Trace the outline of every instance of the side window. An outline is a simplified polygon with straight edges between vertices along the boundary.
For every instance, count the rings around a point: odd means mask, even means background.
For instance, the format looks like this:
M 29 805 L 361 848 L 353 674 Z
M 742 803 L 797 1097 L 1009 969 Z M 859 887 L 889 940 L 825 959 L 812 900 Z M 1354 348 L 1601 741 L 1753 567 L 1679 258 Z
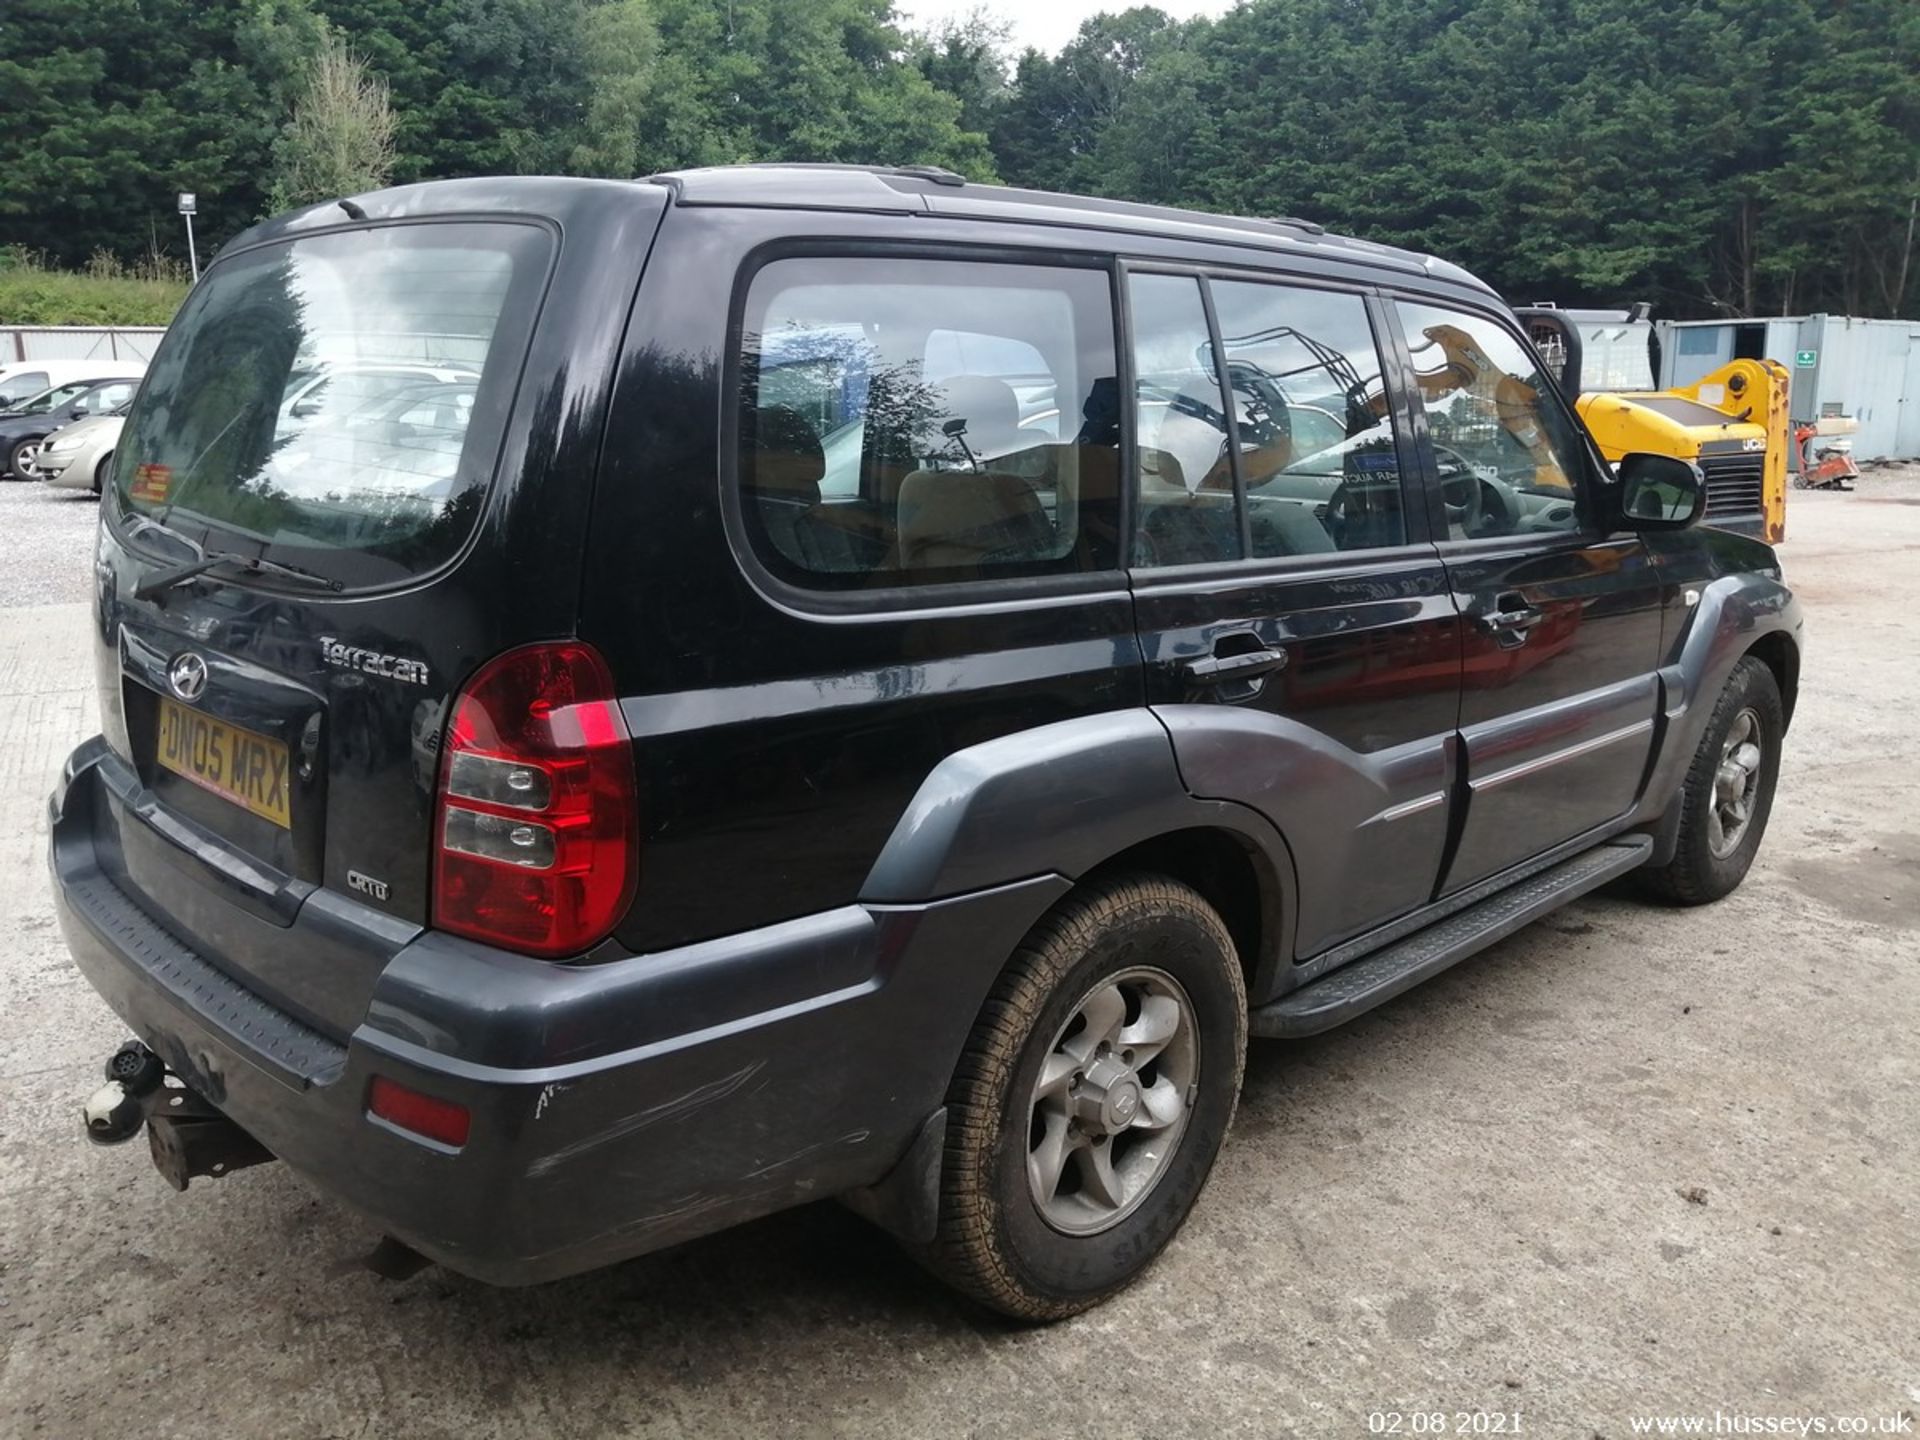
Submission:
M 50 390 L 35 398 L 24 410 L 32 413 L 48 413 L 75 403 L 88 387 L 87 382 L 73 382 Z
M 48 377 L 47 372 L 24 372 L 0 382 L 0 404 L 11 404 L 34 396 L 47 389 Z
M 1137 524 L 1132 563 L 1143 568 L 1239 559 L 1242 553 L 1226 414 L 1199 281 L 1191 276 L 1136 274 L 1128 278 L 1136 388 L 1135 400 Z
M 1579 500 L 1575 480 L 1584 468 L 1584 448 L 1563 411 L 1553 403 L 1533 355 L 1505 328 L 1484 317 L 1426 304 L 1399 302 L 1395 306 L 1412 357 L 1452 539 L 1573 531 L 1579 527 Z
M 90 415 L 103 415 L 126 403 L 131 397 L 133 390 L 131 383 L 105 385 L 85 395 L 83 404 Z
M 1119 419 L 1110 286 L 1103 271 L 939 260 L 806 258 L 775 261 L 756 273 L 749 288 L 741 342 L 740 475 L 746 519 L 758 552 L 777 572 L 816 588 L 849 589 L 1117 569 Z
M 1355 295 L 1266 282 L 1214 281 L 1212 291 L 1232 395 L 1247 502 L 1251 553 L 1259 558 L 1396 546 L 1407 540 L 1398 457 L 1382 377 L 1382 367 L 1363 299 Z

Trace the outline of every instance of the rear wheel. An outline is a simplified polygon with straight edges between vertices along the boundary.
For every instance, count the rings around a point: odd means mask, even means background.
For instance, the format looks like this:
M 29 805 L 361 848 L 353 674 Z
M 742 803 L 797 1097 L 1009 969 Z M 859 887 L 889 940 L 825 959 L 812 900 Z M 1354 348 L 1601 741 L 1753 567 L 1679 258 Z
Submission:
M 14 446 L 9 457 L 8 472 L 12 479 L 25 480 L 32 478 L 28 468 L 32 458 L 37 452 L 41 444 L 40 440 L 25 440 Z
M 1681 791 L 1682 813 L 1675 856 L 1666 866 L 1640 872 L 1643 886 L 1659 897 L 1680 904 L 1703 904 L 1722 898 L 1741 884 L 1764 837 L 1778 776 L 1785 725 L 1784 710 L 1775 676 L 1761 660 L 1749 655 L 1737 663 L 1712 714 Z
M 950 1087 L 938 1236 L 924 1258 L 936 1274 L 1005 1315 L 1051 1321 L 1082 1311 L 1131 1282 L 1173 1238 L 1205 1183 L 1237 1103 L 1247 1038 L 1245 986 L 1233 943 L 1220 918 L 1197 892 L 1168 878 L 1140 876 L 1108 881 L 1071 896 L 1040 923 L 1013 958 L 984 1007 Z

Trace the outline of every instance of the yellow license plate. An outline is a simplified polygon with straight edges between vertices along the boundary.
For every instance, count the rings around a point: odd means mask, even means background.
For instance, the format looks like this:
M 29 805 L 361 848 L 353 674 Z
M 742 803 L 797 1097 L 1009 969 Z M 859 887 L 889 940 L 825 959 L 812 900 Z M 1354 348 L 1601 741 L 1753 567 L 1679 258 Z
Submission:
M 283 743 L 216 719 L 162 696 L 156 757 L 160 764 L 199 786 L 283 828 L 290 828 L 289 787 L 289 753 Z

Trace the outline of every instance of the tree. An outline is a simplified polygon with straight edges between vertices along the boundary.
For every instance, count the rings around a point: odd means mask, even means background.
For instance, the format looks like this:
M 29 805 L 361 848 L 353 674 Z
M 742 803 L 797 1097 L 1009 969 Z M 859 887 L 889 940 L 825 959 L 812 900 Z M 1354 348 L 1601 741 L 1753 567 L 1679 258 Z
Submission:
M 17 243 L 71 263 L 103 248 L 126 258 L 143 253 L 159 238 L 185 252 L 173 198 L 178 191 L 198 192 L 200 233 L 213 245 L 255 220 L 264 211 L 274 139 L 291 105 L 301 64 L 319 43 L 325 28 L 306 0 L 10 0 L 0 11 L 0 111 L 0 243 Z
M 636 175 L 641 131 L 646 121 L 646 106 L 653 89 L 652 69 L 659 52 L 659 37 L 643 0 L 618 0 L 581 11 L 579 18 L 586 101 L 581 137 L 569 159 L 572 173 L 627 178 Z
M 371 72 L 338 35 L 329 35 L 310 63 L 305 90 L 295 105 L 292 117 L 274 151 L 276 177 L 271 194 L 272 209 L 285 209 L 380 188 L 386 184 L 394 168 L 396 123 L 386 81 Z
M 1011 25 L 980 6 L 960 18 L 951 18 L 933 31 L 912 38 L 915 64 L 931 86 L 960 102 L 959 124 L 963 130 L 989 135 L 999 123 L 1001 112 L 1010 97 L 1009 53 Z
M 1040 188 L 1106 192 L 1095 159 L 1099 143 L 1130 89 L 1158 55 L 1176 43 L 1183 29 L 1162 11 L 1145 6 L 1089 18 L 1056 59 L 1029 48 L 1017 63 L 1012 97 L 994 136 L 994 153 L 1002 172 L 1015 182 Z

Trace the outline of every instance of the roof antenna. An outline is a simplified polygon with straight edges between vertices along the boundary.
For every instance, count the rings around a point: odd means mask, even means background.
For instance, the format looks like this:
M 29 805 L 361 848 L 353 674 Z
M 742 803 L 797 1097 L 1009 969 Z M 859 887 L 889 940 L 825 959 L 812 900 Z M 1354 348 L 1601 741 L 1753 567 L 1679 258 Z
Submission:
M 367 219 L 366 213 L 362 207 L 351 199 L 340 199 L 336 203 L 350 218 L 357 221 Z

